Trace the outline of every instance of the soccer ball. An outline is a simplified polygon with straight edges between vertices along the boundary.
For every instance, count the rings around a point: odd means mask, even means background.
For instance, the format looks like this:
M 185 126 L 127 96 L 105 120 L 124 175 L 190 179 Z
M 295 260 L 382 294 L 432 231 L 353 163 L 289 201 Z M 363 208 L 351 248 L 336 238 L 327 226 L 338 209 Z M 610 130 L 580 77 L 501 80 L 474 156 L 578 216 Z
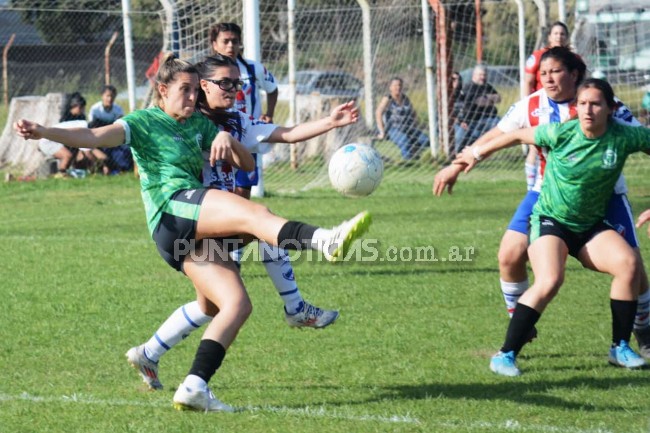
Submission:
M 330 159 L 328 172 L 331 183 L 336 190 L 344 195 L 352 197 L 360 197 L 369 195 L 378 187 L 382 179 L 383 173 L 383 162 L 379 153 L 374 149 L 368 145 L 352 143 L 339 148 Z

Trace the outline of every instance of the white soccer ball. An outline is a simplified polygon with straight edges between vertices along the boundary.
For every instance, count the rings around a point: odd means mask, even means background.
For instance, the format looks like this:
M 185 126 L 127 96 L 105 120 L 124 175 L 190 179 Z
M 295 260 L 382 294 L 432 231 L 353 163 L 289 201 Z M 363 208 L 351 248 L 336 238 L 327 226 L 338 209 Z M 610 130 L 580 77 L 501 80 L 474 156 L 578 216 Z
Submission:
M 379 153 L 374 149 L 368 145 L 352 143 L 339 148 L 330 159 L 328 172 L 331 183 L 336 190 L 344 195 L 352 197 L 360 197 L 369 195 L 378 187 L 382 179 L 383 173 L 383 162 Z

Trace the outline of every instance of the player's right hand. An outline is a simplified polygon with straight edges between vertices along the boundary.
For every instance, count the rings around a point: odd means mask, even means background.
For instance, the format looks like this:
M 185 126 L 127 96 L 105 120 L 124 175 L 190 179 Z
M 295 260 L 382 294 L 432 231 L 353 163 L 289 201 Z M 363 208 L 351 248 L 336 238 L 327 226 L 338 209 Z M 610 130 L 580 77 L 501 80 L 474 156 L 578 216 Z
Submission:
M 463 170 L 463 165 L 453 164 L 446 167 L 441 170 L 435 175 L 433 184 L 432 191 L 435 196 L 441 196 L 446 189 L 451 196 L 452 190 L 455 183 L 459 175 Z
M 14 123 L 14 129 L 17 133 L 17 134 L 26 139 L 38 139 L 42 138 L 41 132 L 42 126 L 34 122 L 29 121 L 24 119 L 21 119 Z
M 639 215 L 639 216 L 636 223 L 636 227 L 637 229 L 647 222 L 650 221 L 650 209 L 647 209 Z M 650 238 L 650 225 L 648 228 L 648 235 Z

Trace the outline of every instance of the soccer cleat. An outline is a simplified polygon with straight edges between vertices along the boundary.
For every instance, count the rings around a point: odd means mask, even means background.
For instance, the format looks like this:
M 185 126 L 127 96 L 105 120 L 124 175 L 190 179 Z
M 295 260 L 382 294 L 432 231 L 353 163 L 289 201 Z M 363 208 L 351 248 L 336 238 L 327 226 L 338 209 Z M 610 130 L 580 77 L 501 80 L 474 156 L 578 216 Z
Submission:
M 515 355 L 514 351 L 507 352 L 505 353 L 500 351 L 492 357 L 490 363 L 490 370 L 497 374 L 505 376 L 514 377 L 521 375 L 520 370 L 516 367 Z
M 153 390 L 160 390 L 164 387 L 158 378 L 158 363 L 152 361 L 147 358 L 144 352 L 144 345 L 133 347 L 127 351 L 126 356 L 129 363 L 133 368 L 137 369 L 144 382 Z
M 285 318 L 289 326 L 300 328 L 307 327 L 319 329 L 320 328 L 324 328 L 336 321 L 339 316 L 339 312 L 335 310 L 327 310 L 316 307 L 304 300 L 300 305 L 298 313 L 292 314 L 285 313 Z
M 639 354 L 645 358 L 650 359 L 650 326 L 646 326 L 646 327 L 638 329 L 634 329 L 634 334 L 639 346 Z
M 344 259 L 352 242 L 367 231 L 372 221 L 371 215 L 367 211 L 363 211 L 351 219 L 344 222 L 332 229 L 332 236 L 327 240 L 323 246 L 323 253 L 328 261 L 333 262 L 340 261 Z
M 235 412 L 234 408 L 224 403 L 217 399 L 209 388 L 206 388 L 202 390 L 192 389 L 188 388 L 185 384 L 181 384 L 175 393 L 173 399 L 173 405 L 176 410 L 189 410 L 209 412 Z
M 610 348 L 608 360 L 610 364 L 630 369 L 640 368 L 646 365 L 645 360 L 635 352 L 633 350 L 626 341 L 622 340 L 617 346 Z

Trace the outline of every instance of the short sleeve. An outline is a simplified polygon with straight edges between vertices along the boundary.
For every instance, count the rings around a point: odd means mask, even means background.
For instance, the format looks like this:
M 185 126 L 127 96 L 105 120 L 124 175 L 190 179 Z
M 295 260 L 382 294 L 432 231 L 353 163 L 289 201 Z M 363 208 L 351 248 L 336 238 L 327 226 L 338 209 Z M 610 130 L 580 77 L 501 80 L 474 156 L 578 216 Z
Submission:
M 557 143 L 557 138 L 559 134 L 560 128 L 562 124 L 547 124 L 545 125 L 541 125 L 536 127 L 534 135 L 535 137 L 535 144 L 541 147 L 554 148 Z
M 527 119 L 527 108 L 526 106 L 527 100 L 522 100 L 512 105 L 504 115 L 497 125 L 498 128 L 503 132 L 509 132 L 529 126 L 526 124 Z
M 255 65 L 256 78 L 256 82 L 259 83 L 261 88 L 267 93 L 272 93 L 278 89 L 277 82 L 275 78 L 271 72 L 263 65 L 257 62 Z

